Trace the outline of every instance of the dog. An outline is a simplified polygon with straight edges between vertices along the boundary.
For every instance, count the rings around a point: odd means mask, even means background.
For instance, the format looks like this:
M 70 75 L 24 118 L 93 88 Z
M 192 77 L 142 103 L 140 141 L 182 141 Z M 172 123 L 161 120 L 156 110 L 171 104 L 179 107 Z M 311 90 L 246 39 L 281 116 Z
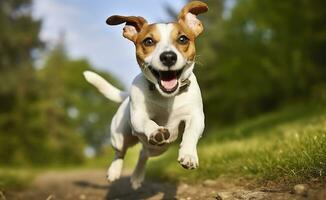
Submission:
M 125 24 L 123 31 L 123 36 L 133 42 L 136 48 L 136 56 L 141 72 L 133 81 L 129 92 L 120 91 L 97 74 L 89 71 L 84 72 L 85 79 L 97 88 L 107 98 L 121 104 L 111 122 L 110 131 L 110 142 L 115 151 L 115 156 L 107 172 L 107 178 L 110 182 L 120 178 L 124 157 L 128 148 L 141 141 L 143 147 L 135 169 L 131 176 L 131 184 L 134 189 L 140 188 L 145 176 L 145 165 L 149 157 L 160 155 L 168 149 L 169 145 L 178 139 L 178 135 L 183 135 L 179 150 L 178 161 L 185 169 L 194 169 L 198 167 L 197 143 L 204 130 L 204 116 L 201 92 L 193 71 L 195 64 L 195 40 L 203 31 L 203 24 L 196 16 L 208 11 L 208 7 L 205 3 L 198 1 L 192 1 L 185 6 L 179 14 L 177 22 L 149 24 L 143 17 L 113 15 L 106 20 L 108 25 L 114 25 Z

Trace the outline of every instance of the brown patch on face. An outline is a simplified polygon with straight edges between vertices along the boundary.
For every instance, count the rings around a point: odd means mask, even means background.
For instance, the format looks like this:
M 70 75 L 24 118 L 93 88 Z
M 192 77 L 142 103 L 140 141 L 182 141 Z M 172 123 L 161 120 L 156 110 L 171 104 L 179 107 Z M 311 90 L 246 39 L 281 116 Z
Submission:
M 137 39 L 135 43 L 136 48 L 136 52 L 137 60 L 140 66 L 143 67 L 144 62 L 145 58 L 151 54 L 155 49 L 157 44 L 160 40 L 160 34 L 156 26 L 156 24 L 152 24 L 144 26 L 140 33 L 138 34 Z M 145 44 L 145 40 L 149 38 L 152 39 L 153 43 L 153 45 L 147 45 Z
M 196 54 L 195 45 L 195 40 L 196 36 L 194 35 L 190 29 L 183 25 L 178 23 L 173 23 L 174 27 L 171 33 L 171 38 L 173 42 L 173 44 L 179 51 L 183 56 L 185 58 L 189 61 L 193 61 L 195 58 L 195 52 Z M 179 39 L 181 36 L 185 36 L 188 40 L 188 42 L 184 43 L 180 43 Z

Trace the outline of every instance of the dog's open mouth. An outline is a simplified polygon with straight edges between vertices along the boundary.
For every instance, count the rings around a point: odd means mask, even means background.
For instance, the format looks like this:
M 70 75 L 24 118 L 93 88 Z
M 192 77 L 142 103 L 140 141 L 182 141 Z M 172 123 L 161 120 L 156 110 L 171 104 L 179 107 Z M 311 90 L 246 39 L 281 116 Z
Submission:
M 156 70 L 151 67 L 151 71 L 156 78 L 157 78 L 160 88 L 166 93 L 172 93 L 177 90 L 178 86 L 178 80 L 183 70 L 184 69 L 178 70 L 174 70 L 164 71 Z

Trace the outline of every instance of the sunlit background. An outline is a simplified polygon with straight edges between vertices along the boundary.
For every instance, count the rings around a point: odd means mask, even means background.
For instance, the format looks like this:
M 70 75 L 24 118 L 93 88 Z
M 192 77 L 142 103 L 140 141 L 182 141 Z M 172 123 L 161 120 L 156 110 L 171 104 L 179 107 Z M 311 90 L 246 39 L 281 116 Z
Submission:
M 277 180 L 302 181 L 314 179 L 325 180 L 326 160 L 326 22 L 326 1 L 318 0 L 205 0 L 209 7 L 209 12 L 199 16 L 205 26 L 205 31 L 196 42 L 197 57 L 195 70 L 202 92 L 206 121 L 206 128 L 198 147 L 201 169 L 191 172 L 183 170 L 176 161 L 178 144 L 174 145 L 164 156 L 149 162 L 148 177 L 169 180 L 201 181 L 225 175 L 245 177 L 250 176 L 265 180 Z M 97 72 L 119 88 L 128 89 L 133 79 L 140 71 L 136 62 L 134 44 L 122 37 L 122 26 L 108 26 L 105 22 L 108 17 L 115 14 L 144 16 L 149 22 L 172 22 L 188 0 L 94 0 L 0 0 L 0 188 L 24 183 L 25 178 L 19 178 L 15 172 L 9 174 L 7 169 L 41 169 L 69 167 L 76 168 L 85 167 L 105 169 L 112 158 L 112 150 L 108 141 L 108 127 L 118 105 L 107 100 L 83 79 L 82 72 L 88 69 Z M 126 168 L 132 167 L 138 155 L 139 145 L 129 152 L 130 157 L 126 163 Z

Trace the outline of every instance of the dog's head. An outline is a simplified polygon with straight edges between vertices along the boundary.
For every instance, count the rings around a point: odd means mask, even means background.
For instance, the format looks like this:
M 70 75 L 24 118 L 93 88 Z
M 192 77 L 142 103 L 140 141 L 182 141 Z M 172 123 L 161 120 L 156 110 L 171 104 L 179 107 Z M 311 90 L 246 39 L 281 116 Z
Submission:
M 205 3 L 198 1 L 192 1 L 183 8 L 179 14 L 177 22 L 169 23 L 164 23 L 148 24 L 146 20 L 142 17 L 130 16 L 112 16 L 107 19 L 107 24 L 114 25 L 125 23 L 125 27 L 123 29 L 123 36 L 133 42 L 136 47 L 136 57 L 142 71 L 147 79 L 154 84 L 156 88 L 163 96 L 168 97 L 174 96 L 178 93 L 183 81 L 189 78 L 193 70 L 195 59 L 195 39 L 200 35 L 203 30 L 203 26 L 197 15 L 205 12 L 209 9 Z

